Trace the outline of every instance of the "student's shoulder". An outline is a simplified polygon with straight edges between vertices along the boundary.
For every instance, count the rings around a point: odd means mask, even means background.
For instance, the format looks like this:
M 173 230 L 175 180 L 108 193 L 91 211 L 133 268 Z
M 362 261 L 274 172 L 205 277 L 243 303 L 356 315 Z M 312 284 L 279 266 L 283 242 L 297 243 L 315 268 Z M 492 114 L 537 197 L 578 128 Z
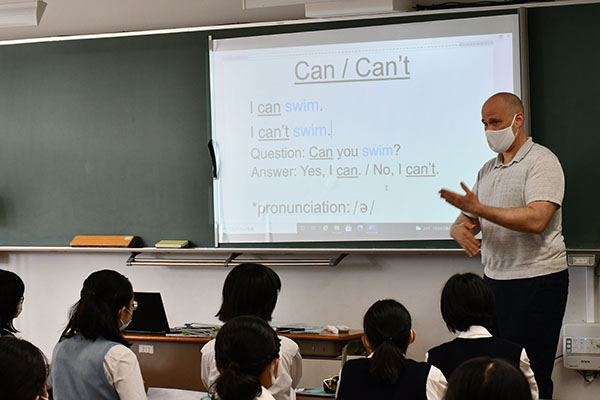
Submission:
M 213 339 L 203 345 L 201 349 L 201 354 L 204 355 L 214 353 L 214 350 L 216 341 L 217 340 Z
M 137 357 L 135 353 L 128 347 L 124 345 L 119 343 L 115 343 L 112 347 L 111 346 L 105 355 L 104 360 L 110 364 L 127 363 L 137 363 Z
M 356 359 L 349 360 L 342 366 L 342 376 L 348 376 L 349 371 L 369 371 L 369 364 L 370 358 L 358 358 Z
M 125 356 L 134 355 L 135 357 L 135 353 L 128 347 L 122 344 L 118 343 L 114 343 L 110 349 L 109 349 L 107 354 L 110 354 L 114 356 Z
M 405 365 L 409 368 L 415 368 L 428 371 L 429 369 L 433 367 L 431 363 L 430 362 L 418 361 L 409 358 L 405 358 Z
M 289 338 L 284 336 L 278 336 L 280 339 L 280 352 L 284 354 L 295 354 L 299 352 L 299 347 L 296 342 Z
M 505 347 L 519 352 L 523 350 L 522 346 L 518 344 L 503 338 L 495 337 L 491 337 L 491 341 L 497 345 L 501 345 Z
M 443 343 L 428 350 L 428 354 L 430 358 L 433 355 L 437 355 L 438 353 L 443 352 L 447 350 L 456 346 L 457 346 L 457 339 L 447 342 Z

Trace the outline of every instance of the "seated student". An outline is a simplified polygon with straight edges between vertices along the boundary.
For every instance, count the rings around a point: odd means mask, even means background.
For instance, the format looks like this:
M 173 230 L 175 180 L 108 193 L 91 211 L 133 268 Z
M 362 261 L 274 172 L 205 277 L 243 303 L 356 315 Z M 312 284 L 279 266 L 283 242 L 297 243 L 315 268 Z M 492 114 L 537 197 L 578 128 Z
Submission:
M 134 300 L 132 285 L 126 277 L 116 271 L 102 270 L 93 273 L 84 281 L 80 299 L 72 308 L 69 321 L 58 344 L 54 347 L 50 372 L 54 400 L 71 400 L 75 399 L 98 400 L 112 399 L 128 400 L 147 399 L 139 365 L 135 353 L 129 349 L 130 345 L 120 332 L 130 323 L 137 304 Z
M 0 270 L 0 336 L 14 336 L 14 334 L 18 332 L 13 324 L 13 320 L 21 314 L 24 297 L 24 283 L 18 275 L 10 271 Z
M 363 343 L 372 353 L 369 358 L 354 359 L 345 363 L 340 374 L 338 385 L 337 399 L 342 400 L 361 399 L 380 399 L 393 400 L 397 399 L 416 400 L 442 400 L 446 389 L 446 380 L 440 370 L 430 364 L 407 359 L 405 355 L 409 344 L 415 340 L 415 331 L 411 329 L 411 318 L 409 313 L 403 305 L 394 300 L 379 300 L 371 306 L 364 316 L 363 325 L 364 330 Z
M 281 284 L 279 277 L 273 270 L 261 264 L 245 263 L 237 266 L 229 273 L 225 280 L 222 293 L 222 303 L 217 315 L 221 321 L 226 322 L 237 316 L 246 315 L 258 316 L 267 322 L 271 321 Z M 296 399 L 294 389 L 297 385 L 302 375 L 302 359 L 297 344 L 287 337 L 280 337 L 281 341 L 279 375 L 274 384 L 269 388 L 269 392 L 278 400 Z M 201 366 L 202 374 L 201 378 L 205 387 L 210 391 L 214 390 L 213 385 L 219 375 L 216 365 L 214 352 L 215 342 L 211 341 L 201 348 L 202 358 Z
M 525 349 L 518 345 L 504 339 L 493 337 L 486 328 L 492 321 L 494 313 L 494 300 L 492 291 L 482 278 L 472 273 L 453 275 L 446 283 L 442 291 L 441 300 L 441 310 L 442 316 L 450 332 L 460 332 L 457 338 L 450 342 L 445 343 L 429 350 L 426 357 L 427 361 L 441 369 L 445 376 L 449 378 L 457 367 L 466 360 L 481 356 L 486 356 L 503 359 L 511 363 L 521 370 L 528 380 L 531 388 L 531 393 L 534 399 L 538 399 L 538 388 Z
M 0 398 L 10 400 L 47 400 L 47 394 L 45 386 L 47 375 L 47 368 L 45 358 L 39 349 L 32 344 L 24 340 L 9 336 L 0 338 Z
M 274 400 L 268 389 L 277 378 L 279 364 L 280 339 L 266 321 L 256 316 L 241 316 L 229 320 L 220 330 L 216 338 L 215 350 L 216 364 L 220 374 L 216 381 L 216 391 L 220 400 Z
M 532 400 L 530 388 L 526 378 L 520 370 L 506 361 L 501 359 L 494 359 L 487 357 L 478 357 L 467 361 L 460 365 L 449 379 L 445 400 Z

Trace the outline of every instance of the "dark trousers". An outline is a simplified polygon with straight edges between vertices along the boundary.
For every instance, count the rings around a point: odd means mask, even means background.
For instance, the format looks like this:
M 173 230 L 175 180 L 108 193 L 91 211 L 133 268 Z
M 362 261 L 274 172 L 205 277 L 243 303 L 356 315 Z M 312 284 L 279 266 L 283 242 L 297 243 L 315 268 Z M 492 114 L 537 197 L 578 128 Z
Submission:
M 551 378 L 563 318 L 566 306 L 569 281 L 568 270 L 532 278 L 508 280 L 495 280 L 485 276 L 485 280 L 490 286 L 494 294 L 496 306 L 496 334 L 502 338 L 509 340 L 524 347 L 529 357 L 539 390 L 540 399 L 552 399 L 553 385 Z

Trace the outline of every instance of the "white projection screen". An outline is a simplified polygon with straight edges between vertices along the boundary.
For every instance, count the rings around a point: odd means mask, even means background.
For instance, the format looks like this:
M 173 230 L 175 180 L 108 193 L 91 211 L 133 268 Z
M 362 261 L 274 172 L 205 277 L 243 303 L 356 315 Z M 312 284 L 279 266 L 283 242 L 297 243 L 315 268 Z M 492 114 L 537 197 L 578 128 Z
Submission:
M 212 138 L 216 154 L 217 177 L 213 183 L 217 243 L 239 243 L 432 240 L 449 239 L 449 229 L 459 212 L 439 198 L 438 191 L 444 187 L 461 193 L 460 181 L 472 187 L 482 163 L 495 156 L 487 146 L 480 114 L 482 103 L 495 92 L 506 91 L 521 95 L 521 69 L 518 13 L 506 15 L 222 39 L 210 42 Z

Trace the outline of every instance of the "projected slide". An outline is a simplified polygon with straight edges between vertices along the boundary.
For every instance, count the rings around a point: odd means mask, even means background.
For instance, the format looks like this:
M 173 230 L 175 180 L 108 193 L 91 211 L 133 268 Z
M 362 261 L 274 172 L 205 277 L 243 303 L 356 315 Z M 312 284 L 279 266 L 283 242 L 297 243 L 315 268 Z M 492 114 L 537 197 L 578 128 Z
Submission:
M 494 155 L 488 147 L 480 120 L 481 104 L 493 93 L 501 91 L 520 92 L 517 17 L 513 15 L 486 18 L 241 38 L 214 41 L 211 56 L 211 76 L 213 140 L 217 156 L 218 177 L 215 181 L 215 212 L 219 242 L 268 242 L 449 239 L 449 228 L 459 212 L 439 199 L 438 192 L 442 187 L 460 191 L 460 181 L 472 187 L 479 167 Z

